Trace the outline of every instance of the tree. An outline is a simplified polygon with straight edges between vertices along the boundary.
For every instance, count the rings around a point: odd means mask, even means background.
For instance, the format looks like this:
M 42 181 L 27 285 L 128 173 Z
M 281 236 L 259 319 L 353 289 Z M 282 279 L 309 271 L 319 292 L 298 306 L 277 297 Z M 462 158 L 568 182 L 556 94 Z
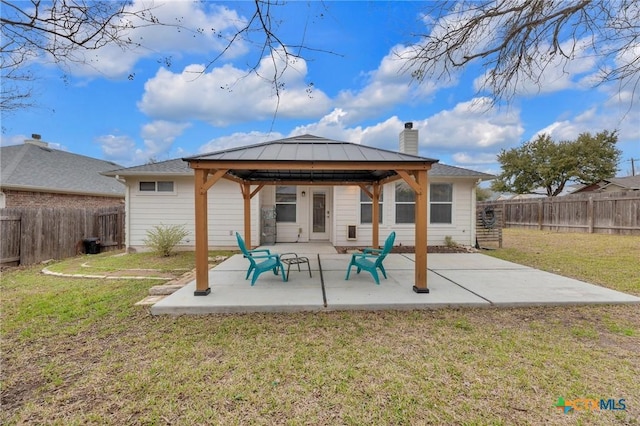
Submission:
M 476 186 L 476 201 L 485 201 L 490 199 L 492 195 L 491 189 L 478 186 Z
M 544 134 L 539 136 L 534 140 L 523 144 L 522 146 L 501 151 L 498 157 L 503 172 L 492 183 L 492 190 L 499 192 L 511 192 L 520 194 L 533 193 L 542 188 L 547 196 L 556 196 L 562 192 L 566 184 L 571 181 L 588 185 L 615 176 L 621 152 L 616 148 L 617 138 L 616 132 L 603 131 L 593 136 L 589 133 L 581 133 L 576 140 L 554 143 L 548 135 Z
M 150 8 L 137 11 L 128 11 L 126 2 L 54 0 L 50 2 L 43 2 L 36 0 L 29 2 L 13 2 L 1 0 L 2 11 L 0 18 L 2 40 L 1 45 L 0 76 L 3 80 L 0 111 L 9 111 L 32 106 L 31 86 L 19 83 L 32 81 L 35 77 L 29 68 L 30 63 L 37 60 L 47 60 L 59 64 L 85 61 L 83 51 L 96 50 L 108 44 L 115 44 L 125 49 L 140 46 L 137 42 L 128 38 L 127 31 L 133 28 L 133 18 L 142 25 L 159 25 Z
M 107 45 L 115 45 L 125 50 L 143 47 L 143 40 L 131 38 L 133 30 L 147 26 L 163 26 L 181 31 L 191 31 L 195 36 L 211 31 L 226 42 L 226 47 L 205 66 L 203 72 L 215 63 L 237 41 L 244 39 L 257 46 L 260 53 L 249 72 L 257 72 L 261 59 L 265 56 L 271 56 L 274 66 L 274 73 L 270 76 L 261 76 L 274 85 L 275 93 L 279 95 L 282 88 L 278 81 L 288 66 L 307 48 L 303 43 L 287 43 L 277 35 L 278 21 L 274 16 L 274 8 L 284 4 L 270 0 L 254 0 L 255 9 L 249 18 L 239 23 L 235 30 L 227 34 L 217 33 L 215 29 L 189 28 L 189 22 L 161 22 L 154 12 L 161 6 L 150 6 L 135 11 L 131 1 L 53 0 L 47 1 L 35 0 L 20 2 L 1 0 L 0 27 L 1 43 L 0 76 L 3 80 L 0 103 L 0 111 L 6 112 L 33 106 L 31 86 L 23 83 L 33 81 L 36 77 L 28 66 L 35 61 L 48 61 L 63 66 L 75 63 L 88 63 L 86 52 L 97 50 Z M 169 65 L 171 61 L 165 57 L 164 64 Z
M 576 58 L 586 58 L 594 62 L 601 72 L 592 79 L 594 84 L 615 81 L 635 92 L 640 82 L 640 50 L 638 46 L 640 35 L 640 4 L 635 0 L 568 0 L 564 1 L 546 0 L 457 0 L 437 3 L 426 13 L 426 20 L 432 24 L 428 34 L 418 34 L 423 40 L 407 53 L 400 56 L 407 61 L 405 68 L 419 81 L 427 79 L 449 77 L 458 70 L 475 61 L 481 61 L 487 72 L 479 87 L 490 92 L 494 101 L 511 99 L 522 88 L 522 84 L 533 83 L 541 87 L 544 72 L 556 66 L 563 71 Z

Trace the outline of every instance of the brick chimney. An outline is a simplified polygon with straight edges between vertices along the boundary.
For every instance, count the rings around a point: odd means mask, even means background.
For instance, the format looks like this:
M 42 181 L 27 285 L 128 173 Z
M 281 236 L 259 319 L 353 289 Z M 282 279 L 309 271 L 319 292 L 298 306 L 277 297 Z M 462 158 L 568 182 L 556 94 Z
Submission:
M 413 129 L 413 122 L 406 122 L 404 125 L 404 130 L 400 133 L 399 138 L 399 151 L 403 153 L 414 155 L 418 155 L 419 137 L 419 133 L 417 129 Z
M 32 135 L 31 139 L 27 139 L 23 142 L 26 144 L 30 144 L 42 147 L 48 147 L 48 143 L 41 140 L 41 135 L 39 134 L 32 134 Z

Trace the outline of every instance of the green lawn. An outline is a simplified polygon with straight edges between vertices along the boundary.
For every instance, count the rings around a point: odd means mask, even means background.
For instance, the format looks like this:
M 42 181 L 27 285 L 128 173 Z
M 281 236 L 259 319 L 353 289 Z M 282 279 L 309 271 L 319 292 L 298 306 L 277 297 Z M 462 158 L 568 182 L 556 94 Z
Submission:
M 350 425 L 373 424 L 507 424 L 640 424 L 640 305 L 505 309 L 460 309 L 401 312 L 353 312 L 152 317 L 147 308 L 134 306 L 157 281 L 68 279 L 41 275 L 35 267 L 3 273 L 1 285 L 2 424 L 177 424 L 345 424 Z M 551 249 L 542 246 L 559 234 L 505 230 L 505 248 L 490 254 L 562 273 L 566 267 L 570 275 L 640 294 L 640 284 L 632 277 L 638 261 L 625 252 L 639 244 L 640 238 L 595 245 L 596 239 L 564 234 L 559 240 L 573 239 L 573 256 L 541 256 Z M 564 414 L 554 406 L 558 398 L 626 399 L 626 410 Z M 617 265 L 627 275 L 598 273 L 594 264 L 603 256 L 618 258 Z

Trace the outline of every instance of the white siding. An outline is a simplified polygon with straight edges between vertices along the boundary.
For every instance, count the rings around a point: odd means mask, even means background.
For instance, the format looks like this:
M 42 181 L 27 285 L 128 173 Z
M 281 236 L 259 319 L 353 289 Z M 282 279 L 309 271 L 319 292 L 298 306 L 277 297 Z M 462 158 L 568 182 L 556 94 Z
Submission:
M 309 236 L 308 232 L 309 226 L 309 212 L 308 207 L 309 193 L 309 187 L 305 186 L 298 186 L 296 191 L 297 195 L 296 212 L 296 221 L 288 223 L 276 223 L 276 242 L 280 243 L 289 242 L 309 242 Z M 275 186 L 265 186 L 261 191 L 261 206 L 275 206 Z M 305 192 L 305 197 L 302 196 L 302 192 Z
M 452 224 L 428 224 L 428 245 L 443 245 L 447 236 L 451 236 L 454 242 L 462 245 L 471 246 L 475 245 L 475 180 L 467 179 L 430 178 L 428 183 L 453 183 L 453 211 Z M 370 246 L 372 242 L 372 224 L 360 224 L 360 187 L 335 187 L 334 192 L 335 230 L 334 245 L 341 246 Z M 395 224 L 395 183 L 391 183 L 384 186 L 383 221 L 379 228 L 381 242 L 392 231 L 396 231 L 396 237 L 395 244 L 414 246 L 415 242 L 415 229 L 414 224 Z M 357 225 L 357 240 L 347 240 L 347 225 Z
M 142 178 L 127 178 L 129 188 L 130 200 L 127 218 L 127 227 L 130 235 L 127 235 L 128 247 L 145 250 L 144 241 L 148 229 L 155 225 L 184 225 L 189 234 L 179 245 L 178 249 L 193 249 L 195 245 L 195 217 L 194 208 L 195 202 L 193 177 L 146 176 Z M 209 246 L 213 248 L 236 248 L 235 230 L 243 234 L 244 224 L 244 216 L 242 195 L 238 183 L 220 179 L 208 192 L 208 232 Z M 159 180 L 163 181 L 174 180 L 174 193 L 145 193 L 138 190 L 140 180 L 145 181 Z M 254 245 L 259 243 L 259 193 L 251 200 L 251 213 L 252 241 Z
M 167 224 L 185 225 L 189 233 L 178 248 L 191 249 L 195 246 L 193 177 L 170 178 L 166 176 L 146 177 L 141 179 L 127 178 L 129 197 L 127 216 L 127 246 L 137 249 L 143 249 L 147 231 L 152 225 Z M 242 195 L 237 183 L 221 180 L 210 189 L 208 194 L 209 208 L 209 244 L 211 248 L 236 248 L 235 231 L 243 232 L 244 224 Z M 459 244 L 470 246 L 475 245 L 475 179 L 439 179 L 431 178 L 429 183 L 453 183 L 453 224 L 428 224 L 428 245 L 442 245 L 447 235 Z M 372 224 L 360 224 L 360 188 L 356 186 L 335 186 L 332 191 L 333 213 L 331 223 L 330 241 L 337 246 L 370 246 L 372 242 Z M 277 242 L 309 242 L 309 213 L 310 187 L 298 186 L 297 191 L 298 200 L 296 223 L 277 223 Z M 380 226 L 380 242 L 392 231 L 396 231 L 396 244 L 414 246 L 414 224 L 395 224 L 395 182 L 384 186 L 383 222 Z M 275 186 L 266 186 L 251 200 L 252 244 L 260 244 L 260 206 L 273 206 L 275 202 Z M 175 192 L 170 194 L 152 193 L 142 193 L 138 191 L 139 181 L 175 181 Z M 357 240 L 347 240 L 347 225 L 357 225 Z M 302 197 L 303 190 L 307 196 Z
M 429 180 L 430 183 L 453 183 L 453 213 L 452 224 L 430 224 L 428 221 L 428 245 L 443 245 L 445 241 L 445 236 L 451 236 L 454 242 L 467 246 L 475 246 L 475 208 L 472 209 L 472 199 L 475 204 L 475 194 L 473 190 L 475 187 L 475 180 L 470 180 L 434 179 Z

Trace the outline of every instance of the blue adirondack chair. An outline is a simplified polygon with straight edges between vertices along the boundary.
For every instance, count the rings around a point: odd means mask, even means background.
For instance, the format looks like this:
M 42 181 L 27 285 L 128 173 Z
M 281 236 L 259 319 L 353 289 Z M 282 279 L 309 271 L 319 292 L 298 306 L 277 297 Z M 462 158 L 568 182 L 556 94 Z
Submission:
M 245 278 L 247 280 L 253 271 L 253 274 L 251 282 L 252 287 L 261 273 L 269 270 L 273 270 L 274 274 L 278 276 L 278 269 L 282 270 L 282 280 L 286 282 L 287 280 L 282 263 L 278 254 L 271 254 L 268 249 L 258 249 L 248 250 L 243 239 L 237 231 L 236 236 L 240 249 L 245 257 L 251 262 Z
M 386 272 L 383 265 L 383 262 L 386 256 L 392 249 L 395 238 L 395 232 L 390 232 L 392 233 L 388 236 L 382 249 L 369 248 L 365 248 L 362 253 L 353 254 L 347 272 L 345 280 L 349 279 L 352 266 L 356 266 L 358 275 L 362 270 L 369 271 L 378 286 L 380 284 L 377 269 L 380 269 L 385 279 L 387 278 Z

